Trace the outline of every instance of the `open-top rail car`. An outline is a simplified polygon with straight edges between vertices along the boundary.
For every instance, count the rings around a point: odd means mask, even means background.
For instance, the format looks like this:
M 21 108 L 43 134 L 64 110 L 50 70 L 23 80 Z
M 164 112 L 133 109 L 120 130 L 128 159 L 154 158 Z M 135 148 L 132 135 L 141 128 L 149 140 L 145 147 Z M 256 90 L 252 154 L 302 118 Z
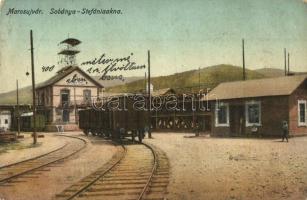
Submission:
M 142 141 L 145 133 L 148 129 L 149 125 L 148 114 L 146 110 L 137 108 L 135 102 L 137 97 L 135 95 L 112 97 L 107 101 L 102 104 L 98 103 L 91 108 L 79 111 L 79 127 L 87 136 L 90 132 L 93 135 L 99 135 L 107 137 L 111 137 L 113 139 L 121 139 L 125 137 L 131 137 L 133 141 L 136 136 L 138 137 L 139 141 Z

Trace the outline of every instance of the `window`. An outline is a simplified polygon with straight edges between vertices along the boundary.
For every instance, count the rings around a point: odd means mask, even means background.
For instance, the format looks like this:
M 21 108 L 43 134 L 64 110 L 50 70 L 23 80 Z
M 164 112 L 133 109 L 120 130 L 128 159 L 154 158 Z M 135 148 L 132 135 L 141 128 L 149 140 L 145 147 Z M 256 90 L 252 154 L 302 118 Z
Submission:
M 5 119 L 5 124 L 8 124 L 8 119 Z
M 90 102 L 91 100 L 91 90 L 84 90 L 83 93 L 83 97 L 85 102 Z
M 307 126 L 306 115 L 306 100 L 298 100 L 298 125 L 301 126 Z
M 246 105 L 246 126 L 260 126 L 261 124 L 261 103 L 258 101 L 254 101 L 250 102 L 247 102 Z
M 61 91 L 61 103 L 62 107 L 68 107 L 69 105 L 70 97 L 69 90 L 65 89 L 64 89 L 62 90 Z
M 44 102 L 45 98 L 44 99 L 45 95 L 43 91 L 41 94 L 41 97 L 39 99 L 39 105 L 45 105 L 45 100 Z
M 229 126 L 229 105 L 226 103 L 218 103 L 216 104 L 215 115 L 215 124 L 217 127 L 220 126 Z

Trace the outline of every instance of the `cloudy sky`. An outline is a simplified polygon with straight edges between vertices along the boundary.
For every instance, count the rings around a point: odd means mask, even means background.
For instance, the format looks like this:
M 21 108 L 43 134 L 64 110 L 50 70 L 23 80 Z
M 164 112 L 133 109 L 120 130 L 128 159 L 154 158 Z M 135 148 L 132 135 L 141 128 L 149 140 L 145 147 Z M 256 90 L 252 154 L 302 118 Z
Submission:
M 169 74 L 219 64 L 225 64 L 242 65 L 241 52 L 241 39 L 245 38 L 246 58 L 247 68 L 254 69 L 266 67 L 283 68 L 283 48 L 287 48 L 291 55 L 291 65 L 293 70 L 300 71 L 307 71 L 307 4 L 302 0 L 161 0 L 150 1 L 146 0 L 65 0 L 1 0 L 0 28 L 0 77 L 2 81 L 0 85 L 0 93 L 11 90 L 15 88 L 15 80 L 19 79 L 21 86 L 31 85 L 30 77 L 25 76 L 26 71 L 30 69 L 30 29 L 33 29 L 35 54 L 36 81 L 41 82 L 54 75 L 55 71 L 42 73 L 42 66 L 57 65 L 58 60 L 59 42 L 68 37 L 75 37 L 82 41 L 80 46 L 81 52 L 76 59 L 80 62 L 85 61 L 99 56 L 104 53 L 110 58 L 123 57 L 133 53 L 132 60 L 139 64 L 147 64 L 147 50 L 151 51 L 152 74 L 156 76 Z M 115 15 L 69 15 L 65 14 L 61 15 L 50 14 L 52 8 L 56 10 L 61 9 L 73 10 L 92 9 L 111 9 L 121 10 L 121 14 Z M 12 9 L 41 9 L 43 13 L 39 15 L 6 14 Z M 123 73 L 126 76 L 144 76 L 144 70 Z

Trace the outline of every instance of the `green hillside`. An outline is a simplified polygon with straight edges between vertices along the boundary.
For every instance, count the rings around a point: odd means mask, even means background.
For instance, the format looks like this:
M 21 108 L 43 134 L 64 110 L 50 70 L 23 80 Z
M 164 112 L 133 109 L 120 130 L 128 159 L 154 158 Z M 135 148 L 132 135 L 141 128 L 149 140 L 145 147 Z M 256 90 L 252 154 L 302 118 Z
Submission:
M 175 89 L 178 93 L 185 92 L 198 92 L 199 74 L 199 70 L 193 70 L 166 76 L 152 77 L 152 84 L 154 85 L 154 89 L 171 88 Z M 200 76 L 201 88 L 205 90 L 208 88 L 213 88 L 222 82 L 242 80 L 242 68 L 240 67 L 229 65 L 217 65 L 215 66 L 208 67 L 200 69 Z M 144 90 L 145 86 L 144 80 L 136 80 L 123 85 L 119 85 L 107 88 L 106 89 L 107 92 L 117 93 L 118 92 L 138 92 Z M 20 104 L 32 104 L 32 96 L 31 87 L 30 87 L 21 88 L 19 92 L 20 98 Z M 16 91 L 9 92 L 0 94 L 0 104 L 16 104 Z M 254 70 L 247 70 L 247 78 L 250 79 L 263 78 L 267 76 Z
M 31 86 L 27 86 L 29 87 L 20 88 L 19 91 L 19 100 L 20 104 L 32 104 L 32 90 Z M 7 104 L 16 104 L 16 91 L 11 91 L 9 92 L 0 94 L 0 105 Z
M 199 88 L 199 72 L 200 74 L 201 89 L 212 88 L 216 86 L 220 83 L 230 81 L 242 80 L 242 67 L 240 67 L 229 65 L 218 65 L 216 66 L 206 67 L 199 70 L 193 70 L 171 75 L 167 76 L 152 77 L 151 82 L 154 86 L 154 89 L 171 88 L 175 89 L 178 92 L 197 92 Z M 139 80 L 126 84 L 107 88 L 107 92 L 117 93 L 118 92 L 136 92 L 144 90 L 145 84 L 144 80 Z M 252 70 L 247 70 L 247 79 L 252 79 L 263 78 L 267 76 Z

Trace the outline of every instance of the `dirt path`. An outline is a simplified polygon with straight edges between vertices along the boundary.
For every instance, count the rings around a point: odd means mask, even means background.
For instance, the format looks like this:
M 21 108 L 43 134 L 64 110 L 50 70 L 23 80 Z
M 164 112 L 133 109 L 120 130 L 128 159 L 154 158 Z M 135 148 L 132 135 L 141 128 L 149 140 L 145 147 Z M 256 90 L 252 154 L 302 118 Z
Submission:
M 168 199 L 177 200 L 211 200 L 227 199 L 246 200 L 251 200 L 264 199 L 273 200 L 278 199 L 305 200 L 307 197 L 307 137 L 295 138 L 291 139 L 289 143 L 282 143 L 277 140 L 237 139 L 201 138 L 189 138 L 183 136 L 192 136 L 189 135 L 169 133 L 167 134 L 154 134 L 154 139 L 146 139 L 145 141 L 156 145 L 165 151 L 170 159 L 171 171 L 170 183 L 168 189 L 169 192 Z

